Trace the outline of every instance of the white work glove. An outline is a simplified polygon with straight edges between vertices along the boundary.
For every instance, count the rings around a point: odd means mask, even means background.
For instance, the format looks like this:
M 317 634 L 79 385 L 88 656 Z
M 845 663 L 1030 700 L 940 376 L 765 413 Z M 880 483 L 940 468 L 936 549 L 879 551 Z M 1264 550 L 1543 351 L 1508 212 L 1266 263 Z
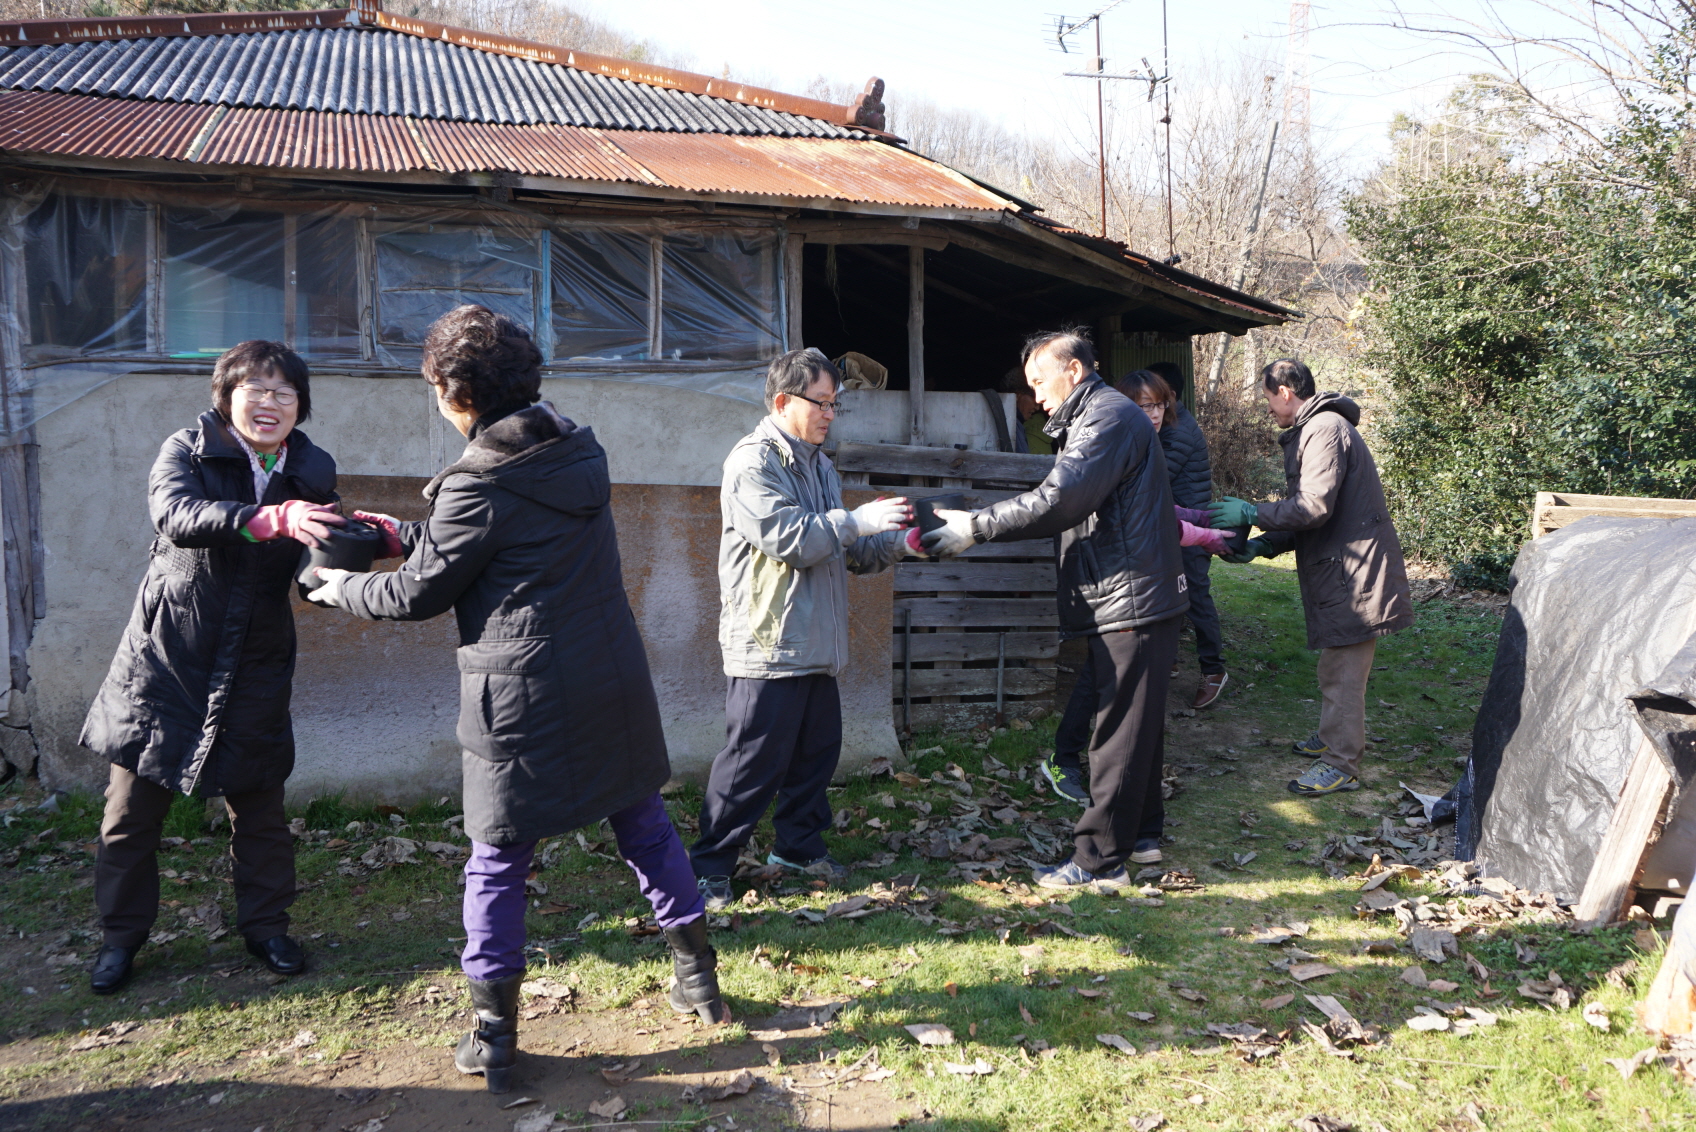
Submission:
M 913 508 L 905 497 L 877 498 L 846 514 L 852 529 L 850 537 L 857 538 L 900 529 L 913 523 Z
M 936 509 L 933 514 L 944 520 L 945 525 L 923 535 L 920 542 L 931 554 L 944 557 L 956 555 L 974 546 L 977 540 L 973 531 L 974 512 L 956 510 Z
M 317 573 L 324 583 L 307 594 L 309 601 L 329 607 L 343 608 L 341 601 L 341 587 L 344 579 L 351 575 L 351 571 L 325 567 L 319 567 Z

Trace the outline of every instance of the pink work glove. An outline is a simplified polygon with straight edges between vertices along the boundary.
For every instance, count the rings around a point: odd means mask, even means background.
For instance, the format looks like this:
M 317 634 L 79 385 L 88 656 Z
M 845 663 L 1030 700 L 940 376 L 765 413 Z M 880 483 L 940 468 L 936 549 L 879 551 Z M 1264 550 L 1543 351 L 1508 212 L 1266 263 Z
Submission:
M 1181 538 L 1180 545 L 1184 547 L 1201 546 L 1213 555 L 1224 555 L 1227 551 L 1227 538 L 1229 531 L 1201 527 L 1180 519 Z
M 913 556 L 922 557 L 928 556 L 930 552 L 923 547 L 920 541 L 921 530 L 915 525 L 907 530 L 904 542 L 907 553 Z
M 320 545 L 319 540 L 328 537 L 330 527 L 344 527 L 346 520 L 330 507 L 301 500 L 291 500 L 281 504 L 262 506 L 256 516 L 246 525 L 245 530 L 257 541 L 267 541 L 281 537 L 292 538 L 314 548 Z
M 406 554 L 398 533 L 398 521 L 389 515 L 355 510 L 352 517 L 381 529 L 382 535 L 382 547 L 377 557 L 382 559 L 402 557 Z

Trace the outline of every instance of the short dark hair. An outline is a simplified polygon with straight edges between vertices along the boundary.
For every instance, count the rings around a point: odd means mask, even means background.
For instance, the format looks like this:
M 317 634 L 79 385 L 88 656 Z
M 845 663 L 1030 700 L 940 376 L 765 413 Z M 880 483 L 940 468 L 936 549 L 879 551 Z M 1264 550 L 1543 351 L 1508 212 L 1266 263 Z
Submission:
M 1169 383 L 1151 368 L 1132 371 L 1114 384 L 1114 388 L 1133 402 L 1137 402 L 1141 393 L 1150 393 L 1164 405 L 1166 416 L 1162 423 L 1165 428 L 1173 423 L 1177 397 Z
M 1060 330 L 1033 334 L 1026 339 L 1021 355 L 1021 366 L 1028 363 L 1032 357 L 1046 351 L 1052 351 L 1062 363 L 1074 359 L 1080 362 L 1087 373 L 1096 370 L 1097 360 L 1089 329 L 1082 326 L 1071 326 Z
M 1175 397 L 1180 397 L 1187 382 L 1181 366 L 1178 363 L 1166 360 L 1161 360 L 1148 363 L 1144 369 L 1161 377 L 1173 392 Z
M 311 414 L 311 402 L 308 367 L 301 357 L 283 343 L 264 340 L 249 340 L 239 343 L 222 354 L 215 364 L 211 385 L 213 406 L 226 423 L 231 421 L 231 402 L 234 389 L 249 379 L 273 372 L 295 389 L 298 395 L 298 421 L 307 421 Z
M 424 340 L 423 375 L 453 407 L 482 414 L 510 406 L 518 407 L 539 401 L 541 356 L 528 330 L 514 320 L 478 304 L 465 304 L 451 310 L 433 322 Z
M 769 364 L 765 384 L 765 401 L 768 411 L 775 411 L 775 398 L 779 393 L 804 396 L 807 389 L 822 375 L 830 376 L 834 387 L 841 387 L 842 379 L 835 365 L 817 348 L 805 348 L 784 353 Z
M 1261 370 L 1261 378 L 1264 388 L 1269 392 L 1275 392 L 1280 386 L 1289 388 L 1297 398 L 1305 400 L 1314 396 L 1316 390 L 1313 376 L 1308 367 L 1300 361 L 1292 358 L 1283 358 L 1270 363 Z

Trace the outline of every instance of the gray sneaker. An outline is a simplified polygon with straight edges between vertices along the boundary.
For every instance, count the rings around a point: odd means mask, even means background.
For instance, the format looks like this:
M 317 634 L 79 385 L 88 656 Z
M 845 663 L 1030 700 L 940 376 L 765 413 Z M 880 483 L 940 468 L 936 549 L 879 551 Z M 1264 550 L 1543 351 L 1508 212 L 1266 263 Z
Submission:
M 1316 762 L 1313 767 L 1297 779 L 1289 782 L 1287 787 L 1291 793 L 1306 796 L 1315 796 L 1361 789 L 1361 784 L 1357 779 L 1326 763 Z
M 851 871 L 848 867 L 827 854 L 812 861 L 803 863 L 790 861 L 773 852 L 768 854 L 767 865 L 775 865 L 787 871 L 823 879 L 839 887 L 850 877 Z
M 707 913 L 717 913 L 726 910 L 733 902 L 732 882 L 730 876 L 714 876 L 698 878 L 698 888 L 704 899 Z
M 1040 770 L 1051 786 L 1055 794 L 1077 804 L 1087 807 L 1090 802 L 1090 796 L 1081 767 L 1064 765 L 1057 762 L 1055 758 L 1051 757 L 1040 764 Z

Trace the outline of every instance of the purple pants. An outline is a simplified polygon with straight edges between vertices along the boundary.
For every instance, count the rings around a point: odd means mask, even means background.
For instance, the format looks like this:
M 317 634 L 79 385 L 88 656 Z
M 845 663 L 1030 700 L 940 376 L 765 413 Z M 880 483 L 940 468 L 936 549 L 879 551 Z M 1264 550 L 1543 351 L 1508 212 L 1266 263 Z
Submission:
M 465 866 L 466 883 L 462 918 L 468 937 L 461 964 L 468 977 L 481 981 L 497 980 L 524 971 L 526 884 L 537 842 L 527 842 L 499 847 L 473 841 L 471 855 Z M 610 816 L 609 821 L 622 856 L 636 873 L 640 891 L 649 900 L 660 928 L 669 929 L 691 922 L 706 913 L 689 858 L 657 792 L 650 797 Z

